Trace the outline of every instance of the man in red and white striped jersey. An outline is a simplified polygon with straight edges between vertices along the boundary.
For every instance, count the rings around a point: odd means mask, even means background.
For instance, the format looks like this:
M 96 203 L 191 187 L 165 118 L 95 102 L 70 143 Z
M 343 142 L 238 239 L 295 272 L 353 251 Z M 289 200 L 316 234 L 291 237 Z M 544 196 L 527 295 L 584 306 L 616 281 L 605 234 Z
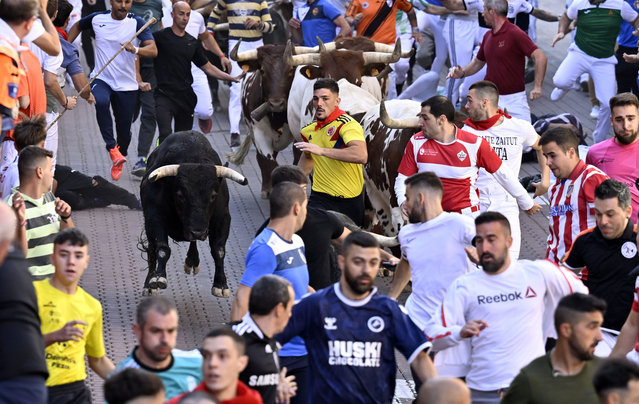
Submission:
M 515 198 L 520 208 L 530 214 L 537 212 L 541 207 L 535 203 L 519 182 L 517 177 L 493 150 L 485 139 L 457 128 L 454 124 L 454 106 L 445 96 L 434 96 L 423 102 L 419 122 L 422 131 L 414 135 L 408 143 L 398 170 L 398 174 L 395 184 L 395 191 L 398 202 L 401 208 L 405 200 L 405 179 L 418 172 L 431 171 L 440 177 L 444 190 L 442 206 L 445 211 L 467 214 L 473 217 L 479 214 L 479 197 L 476 185 L 479 168 L 484 168 L 511 195 Z
M 548 165 L 557 179 L 549 193 L 550 206 L 549 211 L 549 234 L 547 242 L 546 258 L 558 263 L 569 250 L 574 240 L 582 231 L 595 226 L 594 195 L 595 190 L 608 176 L 601 170 L 580 160 L 578 152 L 579 140 L 575 133 L 570 129 L 565 127 L 555 127 L 545 132 L 539 142 Z

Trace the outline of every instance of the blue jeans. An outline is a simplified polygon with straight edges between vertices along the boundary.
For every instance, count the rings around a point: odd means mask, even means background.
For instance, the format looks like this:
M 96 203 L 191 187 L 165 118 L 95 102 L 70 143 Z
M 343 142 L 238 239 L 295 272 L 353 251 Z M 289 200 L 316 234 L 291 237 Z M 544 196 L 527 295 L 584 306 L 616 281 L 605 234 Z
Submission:
M 138 90 L 128 91 L 113 91 L 110 86 L 100 79 L 96 79 L 90 87 L 96 101 L 96 116 L 101 133 L 106 145 L 107 151 L 118 145 L 123 156 L 127 156 L 127 152 L 131 139 L 131 127 L 137 101 L 138 94 Z M 110 108 L 113 108 L 113 115 L 115 119 L 115 127 L 117 135 L 117 143 L 114 137 L 113 128 L 113 121 L 111 117 Z

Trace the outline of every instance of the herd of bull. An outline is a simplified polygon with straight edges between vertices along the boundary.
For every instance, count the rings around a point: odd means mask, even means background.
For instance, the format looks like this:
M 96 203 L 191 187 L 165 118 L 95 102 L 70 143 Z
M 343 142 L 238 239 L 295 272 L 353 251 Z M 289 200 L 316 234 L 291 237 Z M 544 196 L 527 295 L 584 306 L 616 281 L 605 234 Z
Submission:
M 317 78 L 331 78 L 337 81 L 340 89 L 340 108 L 360 122 L 364 130 L 368 151 L 368 161 L 364 166 L 366 194 L 374 213 L 371 225 L 378 224 L 387 236 L 396 236 L 403 222 L 393 190 L 398 167 L 409 139 L 418 129 L 417 116 L 421 109 L 420 103 L 408 100 L 382 101 L 387 93 L 389 64 L 410 56 L 409 52 L 402 53 L 400 42 L 393 46 L 376 43 L 364 37 L 343 39 L 311 48 L 280 44 L 265 45 L 255 50 L 238 53 L 236 48 L 229 54 L 247 73 L 242 82 L 242 115 L 248 127 L 248 135 L 235 153 L 228 155 L 228 160 L 235 165 L 241 165 L 253 143 L 262 177 L 261 197 L 267 199 L 270 192 L 270 173 L 277 165 L 277 153 L 296 141 L 301 141 L 300 129 L 314 119 L 312 103 L 313 85 Z M 219 297 L 229 297 L 230 293 L 224 271 L 225 246 L 230 227 L 229 194 L 224 177 L 246 185 L 246 177 L 223 165 L 220 158 L 203 134 L 190 131 L 169 136 L 149 157 L 147 171 L 141 185 L 141 197 L 145 223 L 147 260 L 149 269 L 144 286 L 144 295 L 152 294 L 167 287 L 166 264 L 170 256 L 168 237 L 176 241 L 188 241 L 190 245 L 184 265 L 186 273 L 199 272 L 199 257 L 195 241 L 208 238 L 215 265 L 215 273 L 212 294 Z

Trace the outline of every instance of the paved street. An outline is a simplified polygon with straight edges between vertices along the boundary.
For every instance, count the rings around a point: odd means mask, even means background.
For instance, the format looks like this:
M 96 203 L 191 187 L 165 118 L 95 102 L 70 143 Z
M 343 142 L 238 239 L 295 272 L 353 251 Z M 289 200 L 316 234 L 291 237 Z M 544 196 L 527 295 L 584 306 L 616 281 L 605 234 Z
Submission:
M 76 226 L 87 234 L 91 242 L 90 249 L 91 261 L 81 285 L 103 303 L 105 343 L 108 356 L 116 363 L 128 355 L 136 342 L 131 328 L 146 272 L 146 264 L 137 245 L 143 228 L 143 214 L 120 206 L 76 212 L 73 216 Z M 160 293 L 175 300 L 180 314 L 178 347 L 189 349 L 199 346 L 202 337 L 213 325 L 227 320 L 232 299 L 214 298 L 210 292 L 213 280 L 213 262 L 208 251 L 208 244 L 200 242 L 201 272 L 196 276 L 185 274 L 182 268 L 188 245 L 171 243 L 172 252 L 168 267 L 168 289 Z M 234 167 L 249 179 L 248 187 L 229 182 L 231 198 L 230 207 L 232 218 L 231 232 L 227 244 L 226 271 L 232 296 L 243 271 L 244 256 L 256 230 L 268 216 L 268 203 L 260 199 L 260 181 L 254 153 L 252 150 L 243 167 Z M 80 99 L 76 109 L 67 113 L 60 121 L 60 135 L 59 162 L 91 175 L 100 175 L 109 179 L 110 162 L 98 129 L 93 108 Z M 552 76 L 565 54 L 569 39 L 566 39 L 555 48 L 548 47 L 556 31 L 556 23 L 538 22 L 538 43 L 549 58 L 543 99 L 530 103 L 535 115 L 562 112 L 570 112 L 578 116 L 590 134 L 595 122 L 589 118 L 590 106 L 585 92 L 571 92 L 560 102 L 552 103 L 548 98 L 552 89 Z M 530 218 L 522 214 L 522 258 L 540 258 L 543 254 L 547 228 L 547 206 L 543 213 Z M 207 135 L 213 146 L 222 156 L 229 151 L 228 123 L 224 103 L 228 98 L 228 87 L 221 86 L 220 96 L 223 106 L 216 106 L 213 132 Z M 131 175 L 130 171 L 136 159 L 136 145 L 138 127 L 137 122 L 133 129 L 134 139 L 129 149 L 129 161 L 125 164 L 123 177 L 116 183 L 139 196 L 139 179 Z M 95 402 L 102 402 L 102 381 L 89 371 L 89 380 Z M 558 13 L 562 11 L 561 1 L 541 0 L 541 7 Z M 410 384 L 400 383 L 399 402 L 406 402 L 411 393 Z M 280 163 L 292 163 L 292 153 L 288 151 L 280 154 Z M 536 172 L 536 165 L 524 164 L 521 176 Z M 404 362 L 400 367 L 398 378 L 411 377 Z M 380 279 L 378 283 L 383 291 L 387 287 L 388 279 Z

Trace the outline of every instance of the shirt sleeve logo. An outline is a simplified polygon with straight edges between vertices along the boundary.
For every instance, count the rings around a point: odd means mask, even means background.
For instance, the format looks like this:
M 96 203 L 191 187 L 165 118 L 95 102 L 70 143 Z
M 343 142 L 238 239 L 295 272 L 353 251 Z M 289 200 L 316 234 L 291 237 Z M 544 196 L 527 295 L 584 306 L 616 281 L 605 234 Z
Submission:
M 370 317 L 367 323 L 369 330 L 375 333 L 379 333 L 380 332 L 384 329 L 385 325 L 384 320 L 379 316 L 373 316 L 371 317 Z
M 637 247 L 635 243 L 633 242 L 628 241 L 623 244 L 621 248 L 621 252 L 624 257 L 628 259 L 634 258 L 637 254 Z

